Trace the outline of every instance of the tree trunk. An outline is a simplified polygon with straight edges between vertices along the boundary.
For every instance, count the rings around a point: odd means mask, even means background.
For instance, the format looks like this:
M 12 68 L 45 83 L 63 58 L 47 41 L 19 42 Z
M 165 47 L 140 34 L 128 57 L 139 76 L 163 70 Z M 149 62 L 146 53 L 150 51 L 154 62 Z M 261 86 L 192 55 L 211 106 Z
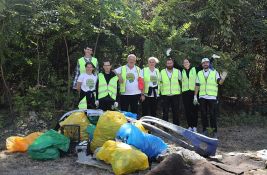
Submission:
M 4 86 L 6 90 L 8 102 L 9 103 L 9 107 L 10 113 L 13 119 L 13 113 L 14 115 L 13 110 L 12 101 L 11 97 L 11 93 L 8 86 L 6 82 L 3 68 L 2 62 L 1 60 L 0 67 L 1 75 Z
M 94 50 L 93 56 L 95 56 L 96 51 L 99 39 L 101 31 L 102 23 L 102 0 L 100 0 L 100 13 L 99 28 L 100 30 L 97 36 L 95 45 Z
M 36 85 L 38 89 L 40 85 L 40 69 L 41 65 L 40 60 L 39 45 L 39 39 L 37 39 L 37 48 L 36 46 L 37 54 L 38 65 L 37 76 L 37 85 Z
M 64 39 L 65 45 L 67 58 L 68 72 L 68 82 L 67 93 L 68 105 L 69 107 L 70 101 L 70 95 L 71 81 L 70 66 L 70 62 L 69 51 L 67 41 L 65 36 L 63 37 Z

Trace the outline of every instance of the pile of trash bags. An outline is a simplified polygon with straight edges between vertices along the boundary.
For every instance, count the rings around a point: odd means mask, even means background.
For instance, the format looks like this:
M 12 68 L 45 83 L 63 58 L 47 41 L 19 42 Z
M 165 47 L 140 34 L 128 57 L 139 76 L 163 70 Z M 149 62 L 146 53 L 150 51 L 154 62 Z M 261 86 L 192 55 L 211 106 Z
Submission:
M 9 152 L 25 152 L 29 149 L 28 148 L 35 140 L 37 138 L 44 133 L 40 132 L 34 132 L 25 137 L 15 136 L 8 137 L 6 140 L 6 147 Z
M 133 172 L 137 170 L 144 170 L 148 168 L 149 166 L 148 157 L 142 152 L 134 147 L 127 144 L 121 142 L 117 142 L 112 140 L 107 140 L 104 144 L 99 150 L 96 155 L 97 159 L 105 161 L 107 163 L 112 165 L 112 168 L 115 174 L 125 174 Z
M 136 120 L 136 114 L 126 112 L 112 111 L 86 110 L 84 111 L 72 111 L 67 113 L 61 118 L 59 123 L 60 127 L 59 131 L 51 130 L 43 133 L 37 132 L 24 137 L 13 136 L 6 139 L 6 143 L 7 149 L 11 152 L 27 152 L 30 157 L 35 160 L 51 160 L 59 158 L 62 152 L 68 152 L 72 141 L 71 135 L 73 131 L 68 131 L 66 126 L 79 126 L 79 142 L 88 141 L 90 152 L 94 154 L 97 160 L 103 161 L 109 165 L 110 163 L 115 174 L 125 174 L 149 168 L 149 160 L 153 160 L 160 154 L 167 150 L 167 144 L 159 137 L 149 134 L 140 121 Z M 127 120 L 126 116 L 132 118 L 133 120 Z
M 119 112 L 113 111 L 108 111 L 101 115 L 97 123 L 91 144 L 90 143 L 91 151 L 95 152 L 97 159 L 105 161 L 107 163 L 112 165 L 112 168 L 115 174 L 125 174 L 134 172 L 138 170 L 146 170 L 149 166 L 148 160 L 153 160 L 160 154 L 167 150 L 167 144 L 160 138 L 156 136 L 146 133 L 149 132 L 142 126 L 141 122 L 128 123 L 126 118 L 124 114 Z
M 39 160 L 43 160 L 56 159 L 60 157 L 60 151 L 67 152 L 69 148 L 70 140 L 68 137 L 66 137 L 63 135 L 54 130 L 49 130 L 36 139 L 29 147 L 28 150 L 28 155 L 33 159 Z
M 67 152 L 69 148 L 70 140 L 69 138 L 61 134 L 54 130 L 50 130 L 44 133 L 38 132 L 36 132 L 32 133 L 25 137 L 13 136 L 10 137 L 6 139 L 6 147 L 9 152 L 26 152 L 26 150 L 28 154 L 32 159 L 39 160 L 43 160 L 56 159 L 60 157 L 60 151 Z

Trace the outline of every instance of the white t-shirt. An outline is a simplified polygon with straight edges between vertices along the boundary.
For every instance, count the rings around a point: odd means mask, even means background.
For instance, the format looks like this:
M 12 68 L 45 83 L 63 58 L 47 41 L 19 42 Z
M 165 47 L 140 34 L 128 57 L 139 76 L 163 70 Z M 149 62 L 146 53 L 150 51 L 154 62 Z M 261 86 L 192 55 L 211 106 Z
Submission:
M 81 89 L 85 92 L 90 91 L 94 91 L 96 88 L 97 76 L 93 74 L 90 75 L 86 73 L 81 73 L 83 74 L 80 74 L 78 78 L 78 82 L 79 82 L 83 83 L 81 85 Z
M 158 79 L 161 80 L 161 78 L 160 74 L 158 75 L 156 70 L 155 68 L 152 72 L 149 68 L 150 76 L 149 88 L 150 87 L 154 87 L 158 86 L 158 82 L 157 84 Z M 144 69 L 142 69 L 140 75 L 141 73 L 141 77 L 144 78 Z M 158 90 L 156 88 L 155 92 L 156 91 L 157 96 L 159 96 Z M 148 97 L 154 97 L 154 94 L 152 90 L 152 94 Z M 147 96 L 146 93 L 145 96 Z
M 203 95 L 198 97 L 201 98 L 214 100 L 216 100 L 216 97 L 215 96 Z M 204 76 L 206 79 L 209 75 L 210 71 L 210 68 L 208 71 L 204 71 Z M 218 72 L 216 70 L 216 80 L 220 79 L 220 76 Z M 197 82 L 199 85 L 200 82 L 197 76 L 196 80 L 196 84 Z
M 134 66 L 131 70 L 126 64 L 126 89 L 125 93 L 121 94 L 124 95 L 134 95 L 141 94 L 141 90 L 138 87 L 138 77 L 139 77 L 136 66 Z M 121 74 L 122 66 L 116 69 L 115 68 L 115 72 L 118 74 Z

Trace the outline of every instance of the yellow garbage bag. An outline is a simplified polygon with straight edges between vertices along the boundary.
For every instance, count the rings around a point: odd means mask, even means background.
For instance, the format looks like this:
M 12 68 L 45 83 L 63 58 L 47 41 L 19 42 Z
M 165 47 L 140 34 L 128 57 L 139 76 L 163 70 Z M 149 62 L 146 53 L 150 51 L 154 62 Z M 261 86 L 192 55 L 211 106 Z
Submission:
M 39 137 L 42 133 L 43 132 L 34 132 L 25 137 L 13 136 L 7 138 L 6 141 L 6 147 L 9 152 L 26 152 L 30 144 L 31 145 L 34 141 L 35 139 Z
M 121 126 L 127 122 L 127 120 L 124 115 L 124 114 L 121 113 L 116 111 L 107 111 L 100 116 L 94 132 L 93 139 L 90 146 L 92 151 L 93 151 L 97 148 L 102 146 L 107 140 L 111 140 L 115 139 L 117 131 L 118 131 Z
M 146 133 L 148 133 L 148 129 L 147 131 L 141 123 L 142 122 L 138 120 L 133 123 L 133 124 L 143 132 Z
M 127 144 L 121 142 L 117 142 L 110 140 L 104 143 L 103 147 L 100 148 L 96 155 L 97 159 L 103 160 L 107 163 L 112 165 L 112 168 L 115 174 L 118 175 L 130 173 L 140 170 L 144 170 L 148 168 L 149 166 L 148 158 L 145 154 L 133 147 Z
M 76 125 L 80 126 L 80 140 L 88 140 L 88 134 L 86 130 L 87 127 L 90 123 L 85 113 L 83 112 L 75 112 L 73 113 L 63 121 L 59 123 L 61 127 L 65 125 Z

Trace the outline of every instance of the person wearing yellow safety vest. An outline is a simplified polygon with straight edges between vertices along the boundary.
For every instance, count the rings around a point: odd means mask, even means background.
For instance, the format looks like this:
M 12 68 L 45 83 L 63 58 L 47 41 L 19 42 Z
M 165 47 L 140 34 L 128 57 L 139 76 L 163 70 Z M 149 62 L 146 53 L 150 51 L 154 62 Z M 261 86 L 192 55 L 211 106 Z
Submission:
M 94 65 L 91 63 L 86 63 L 85 65 L 86 69 L 86 73 L 82 73 L 78 78 L 77 83 L 77 89 L 80 95 L 79 103 L 78 108 L 81 109 L 95 109 L 95 95 L 96 87 L 97 77 L 94 73 L 94 69 L 95 69 Z
M 109 60 L 105 60 L 103 63 L 103 72 L 100 72 L 98 75 L 98 79 L 96 87 L 96 101 L 95 103 L 98 108 L 104 110 L 102 111 L 111 110 L 112 108 L 116 108 L 118 107 L 117 96 L 118 98 L 117 92 L 118 94 L 118 79 L 117 75 L 113 72 L 111 70 L 112 66 L 110 61 Z
M 77 65 L 75 70 L 75 74 L 73 82 L 73 89 L 76 89 L 77 85 L 77 82 L 79 75 L 86 72 L 85 65 L 87 63 L 91 63 L 93 64 L 95 68 L 95 71 L 97 74 L 98 70 L 98 62 L 97 58 L 96 58 L 92 56 L 93 52 L 93 49 L 92 48 L 87 46 L 87 47 L 84 48 L 84 56 L 79 59 L 78 58 Z
M 195 84 L 197 76 L 197 73 L 200 71 L 201 67 L 192 67 L 188 59 L 184 59 L 183 62 L 183 68 L 181 69 L 182 75 L 182 97 L 185 111 L 185 115 L 187 120 L 188 128 L 190 131 L 197 132 L 198 114 L 198 106 L 193 104 L 192 102 L 194 98 Z
M 212 132 L 212 136 L 216 138 L 217 136 L 217 111 L 216 109 L 217 105 L 218 85 L 222 85 L 227 75 L 227 72 L 223 71 L 221 75 L 215 70 L 213 70 L 209 68 L 210 64 L 210 60 L 207 58 L 203 58 L 201 62 L 202 64 L 203 70 L 199 71 L 197 75 L 196 82 L 194 98 L 193 103 L 195 105 L 199 104 L 200 102 L 201 117 L 203 129 L 203 134 L 207 135 L 209 133 L 208 132 L 207 128 L 211 128 Z M 208 111 L 210 115 L 210 121 L 208 121 Z M 199 103 L 198 102 L 198 100 L 197 95 L 199 91 Z
M 134 54 L 130 54 L 127 58 L 127 65 L 122 66 L 114 70 L 116 74 L 119 78 L 120 86 L 120 94 L 121 94 L 120 98 L 120 102 L 121 110 L 124 111 L 129 111 L 129 106 L 130 108 L 130 112 L 138 114 L 138 103 L 140 99 L 141 95 L 141 91 L 138 86 L 138 79 L 140 76 L 140 68 L 134 64 L 136 64 L 136 57 Z
M 142 115 L 145 116 L 150 115 L 156 117 L 157 105 L 159 96 L 160 88 L 160 84 L 161 78 L 159 70 L 156 67 L 155 69 L 156 64 L 160 61 L 158 59 L 154 57 L 150 57 L 149 59 L 148 57 L 148 67 L 143 68 L 141 71 L 141 77 L 143 78 L 144 82 L 144 88 L 141 96 L 142 104 Z
M 168 121 L 169 106 L 170 108 L 171 106 L 173 117 L 173 123 L 177 125 L 179 125 L 179 106 L 181 90 L 180 84 L 181 78 L 181 71 L 173 67 L 174 63 L 174 62 L 170 57 L 166 62 L 166 68 L 162 70 L 161 71 L 161 85 L 160 89 L 161 93 L 161 96 L 163 100 L 163 120 Z

